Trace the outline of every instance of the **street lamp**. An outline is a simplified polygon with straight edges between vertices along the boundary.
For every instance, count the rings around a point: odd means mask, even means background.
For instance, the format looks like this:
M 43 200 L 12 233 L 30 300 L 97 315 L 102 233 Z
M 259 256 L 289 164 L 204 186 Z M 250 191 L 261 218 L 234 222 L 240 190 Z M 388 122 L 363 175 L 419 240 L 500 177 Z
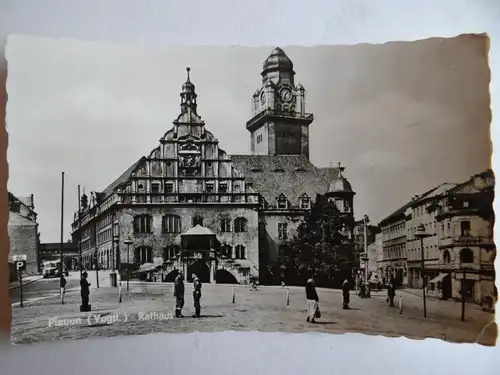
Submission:
M 116 234 L 113 238 L 114 247 L 113 252 L 113 271 L 112 271 L 117 278 L 113 281 L 118 284 L 119 303 L 120 302 L 122 302 L 121 289 L 121 270 L 119 264 L 119 257 L 118 253 L 119 245 L 119 236 Z M 115 271 L 115 266 L 116 268 L 118 272 Z M 116 254 L 115 256 L 115 252 L 116 250 Z
M 128 237 L 124 242 L 125 245 L 127 245 L 127 291 L 129 291 L 129 287 L 130 269 L 130 245 L 133 244 L 133 240 Z
M 366 213 L 363 218 L 364 230 L 364 253 L 365 269 L 365 273 L 366 293 L 366 297 L 370 297 L 370 292 L 368 276 L 368 260 L 369 262 L 368 254 L 367 233 L 367 224 L 369 221 L 368 215 L 367 217 Z
M 424 224 L 419 224 L 415 233 L 415 238 L 420 239 L 421 255 L 421 266 L 422 284 L 423 300 L 424 316 L 425 319 L 426 315 L 426 303 L 425 282 L 424 271 L 425 263 L 424 252 L 423 243 L 423 239 L 431 236 L 430 234 L 426 233 Z

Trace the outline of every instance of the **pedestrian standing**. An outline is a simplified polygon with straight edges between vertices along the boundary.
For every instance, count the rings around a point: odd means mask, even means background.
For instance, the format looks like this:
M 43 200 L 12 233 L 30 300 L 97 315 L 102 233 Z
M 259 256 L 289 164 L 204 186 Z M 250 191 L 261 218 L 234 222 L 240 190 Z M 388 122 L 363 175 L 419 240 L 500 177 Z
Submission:
M 180 318 L 184 316 L 181 314 L 184 303 L 184 284 L 182 272 L 179 272 L 179 273 L 175 280 L 174 285 L 174 296 L 176 300 L 175 311 L 175 317 Z
M 66 287 L 67 282 L 64 276 L 64 275 L 61 274 L 60 281 L 60 289 L 61 303 L 64 304 L 65 287 Z
M 343 283 L 342 285 L 343 299 L 343 309 L 349 309 L 350 295 L 350 287 L 348 279 L 346 278 Z
M 82 273 L 82 277 L 80 282 L 81 290 L 81 298 L 82 302 L 81 307 L 81 311 L 90 311 L 89 302 L 89 292 L 90 294 L 89 288 L 91 284 L 89 283 L 87 279 L 88 275 L 86 271 Z
M 308 322 L 315 323 L 315 318 L 317 308 L 318 310 L 318 305 L 319 299 L 315 288 L 313 276 L 311 276 L 306 283 L 306 296 L 307 316 L 306 321 Z
M 201 298 L 201 292 L 202 284 L 197 275 L 193 273 L 192 277 L 193 279 L 193 298 L 194 302 L 195 314 L 192 316 L 200 318 L 201 308 L 200 302 Z

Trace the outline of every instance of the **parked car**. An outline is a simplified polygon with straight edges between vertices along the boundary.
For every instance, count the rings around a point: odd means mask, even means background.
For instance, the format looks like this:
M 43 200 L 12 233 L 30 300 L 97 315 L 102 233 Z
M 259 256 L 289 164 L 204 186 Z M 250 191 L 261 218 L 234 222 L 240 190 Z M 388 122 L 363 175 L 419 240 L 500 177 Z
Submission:
M 61 261 L 59 260 L 55 261 L 50 261 L 44 262 L 42 272 L 43 278 L 60 277 L 61 271 L 61 265 L 60 267 Z M 69 276 L 69 272 L 67 268 L 64 265 L 63 270 L 65 276 Z

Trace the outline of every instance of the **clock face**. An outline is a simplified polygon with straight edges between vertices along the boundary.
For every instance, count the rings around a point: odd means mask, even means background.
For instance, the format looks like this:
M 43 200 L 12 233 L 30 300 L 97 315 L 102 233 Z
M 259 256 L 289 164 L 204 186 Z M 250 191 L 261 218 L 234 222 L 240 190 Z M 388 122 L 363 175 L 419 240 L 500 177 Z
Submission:
M 292 98 L 292 94 L 290 89 L 286 88 L 285 88 L 281 90 L 280 94 L 281 100 L 283 100 L 285 102 L 289 102 Z
M 260 99 L 262 104 L 264 104 L 266 99 L 265 96 L 265 94 L 264 90 L 261 94 Z

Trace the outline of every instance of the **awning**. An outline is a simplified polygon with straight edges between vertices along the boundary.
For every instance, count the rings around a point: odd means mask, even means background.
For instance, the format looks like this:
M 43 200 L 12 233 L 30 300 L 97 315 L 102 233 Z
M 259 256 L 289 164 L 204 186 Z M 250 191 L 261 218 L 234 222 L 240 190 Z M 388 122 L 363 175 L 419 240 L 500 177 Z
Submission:
M 446 273 L 440 273 L 438 276 L 431 280 L 430 281 L 429 283 L 434 284 L 435 284 L 442 281 L 447 275 L 448 277 L 448 274 Z
M 185 233 L 181 234 L 181 236 L 213 236 L 216 234 L 209 229 L 200 225 L 197 225 L 187 230 Z

